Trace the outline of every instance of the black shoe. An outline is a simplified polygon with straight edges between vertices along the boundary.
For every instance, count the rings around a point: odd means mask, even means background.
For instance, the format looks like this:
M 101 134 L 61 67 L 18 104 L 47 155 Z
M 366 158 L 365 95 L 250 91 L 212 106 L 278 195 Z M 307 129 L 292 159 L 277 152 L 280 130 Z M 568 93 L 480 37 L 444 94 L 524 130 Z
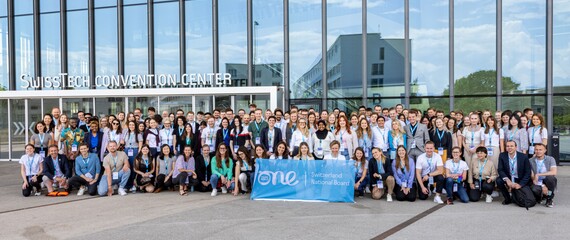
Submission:
M 553 208 L 553 200 L 551 199 L 547 199 L 546 201 L 546 205 L 545 206 L 549 208 Z
M 446 202 L 447 205 L 453 205 L 454 203 L 453 204 L 453 199 L 452 198 L 448 198 Z
M 511 204 L 511 201 L 505 200 L 502 202 L 502 205 L 507 205 Z

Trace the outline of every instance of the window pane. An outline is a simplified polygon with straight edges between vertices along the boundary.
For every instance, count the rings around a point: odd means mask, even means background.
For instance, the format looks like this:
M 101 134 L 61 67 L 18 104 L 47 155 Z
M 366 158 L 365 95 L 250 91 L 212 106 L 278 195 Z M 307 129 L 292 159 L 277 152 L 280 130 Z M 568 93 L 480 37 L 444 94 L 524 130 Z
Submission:
M 124 8 L 124 42 L 125 50 L 124 48 L 125 60 L 125 75 L 138 74 L 144 75 L 144 74 L 148 73 L 148 39 L 147 16 L 147 5 L 138 5 L 136 6 L 128 6 Z
M 128 105 L 129 111 L 133 112 L 135 108 L 140 108 L 142 113 L 143 113 L 143 119 L 147 117 L 148 116 L 147 109 L 152 106 L 156 108 L 158 103 L 157 101 L 158 101 L 157 97 L 129 97 L 129 107 Z
M 566 93 L 570 92 L 570 70 L 568 66 L 570 66 L 570 0 L 558 0 L 554 1 L 553 30 L 553 75 L 554 93 Z
M 410 19 L 411 63 L 412 67 L 411 72 L 411 96 L 438 96 L 448 94 L 443 91 L 448 88 L 449 76 L 449 7 L 447 1 L 430 1 L 410 0 Z
M 442 110 L 446 113 L 448 113 L 450 104 L 449 98 L 444 97 L 442 98 L 410 98 L 410 109 L 417 109 L 423 112 L 427 110 L 429 107 L 433 107 L 437 109 L 438 110 Z
M 47 77 L 53 77 L 57 76 L 61 71 L 61 62 L 60 39 L 60 34 L 56 34 L 60 32 L 60 17 L 59 13 L 51 13 L 47 14 L 40 14 L 41 28 L 41 68 L 42 72 L 41 75 Z
M 350 1 L 338 2 L 331 2 L 327 3 L 327 73 L 328 98 L 357 97 L 362 97 L 362 6 L 361 1 L 355 0 Z M 345 102 L 349 104 L 353 102 L 349 101 Z M 354 108 L 359 106 L 350 106 Z
M 116 75 L 118 71 L 117 67 L 118 65 L 117 38 L 117 12 L 116 8 L 107 8 L 103 9 L 99 9 L 95 10 L 95 61 L 96 65 L 95 70 L 95 75 L 102 75 L 109 76 Z M 108 88 L 104 86 L 99 86 L 96 88 Z M 103 81 L 96 83 L 97 84 L 104 83 Z
M 12 124 L 11 132 L 11 136 L 12 152 L 12 158 L 16 159 L 20 158 L 24 153 L 25 147 L 24 147 L 27 142 L 25 134 L 26 123 L 25 120 L 25 100 L 21 99 L 10 99 L 10 113 Z
M 454 58 L 455 95 L 492 94 L 496 94 L 496 1 L 492 0 L 482 0 L 477 2 L 461 1 L 456 1 L 454 7 L 455 7 Z
M 143 3 L 147 3 L 147 0 L 123 0 L 123 5 L 132 4 Z
M 211 96 L 196 96 L 195 101 L 196 99 L 195 105 L 196 103 L 196 113 L 200 111 L 203 111 L 204 113 L 208 112 L 212 112 L 213 108 L 212 105 L 213 97 Z
M 321 35 L 322 37 L 321 23 L 321 6 L 319 2 L 303 1 L 291 1 L 289 4 L 289 9 L 290 67 L 290 75 L 291 99 L 310 98 L 322 97 L 322 56 L 321 52 L 322 44 Z
M 332 99 L 329 97 L 327 101 L 327 104 L 328 110 L 333 110 L 334 108 L 338 108 L 342 111 L 344 111 L 349 114 L 353 112 L 357 112 L 360 105 L 362 105 L 362 98 L 342 98 Z
M 125 111 L 124 110 L 124 104 L 125 98 L 123 97 L 112 97 L 108 98 L 96 98 L 95 101 L 96 111 L 97 111 L 96 115 L 99 116 L 103 116 L 103 115 L 107 116 L 112 114 L 115 115 L 119 112 Z
M 15 17 L 15 35 L 16 57 L 16 78 L 19 79 L 22 74 L 28 75 L 30 77 L 35 77 L 34 66 L 34 45 L 33 22 L 33 18 L 30 14 L 29 16 L 23 16 Z M 22 82 L 20 81 L 16 81 L 16 89 L 19 90 L 23 89 Z M 34 88 L 28 88 L 28 90 L 32 90 Z
M 32 14 L 33 12 L 33 0 L 13 0 L 14 2 L 14 11 L 15 15 L 26 14 Z
M 404 84 L 405 64 L 404 60 L 405 56 L 404 23 L 404 1 L 386 1 L 381 4 L 376 4 L 372 1 L 368 1 L 367 18 L 367 66 L 368 94 L 368 98 L 393 97 L 405 96 L 405 91 Z M 392 106 L 396 104 L 390 104 L 382 103 L 383 106 Z M 383 74 L 379 75 L 381 69 Z
M 0 159 L 8 159 L 8 155 L 9 151 L 8 144 L 9 143 L 8 138 L 9 135 L 8 128 L 9 125 L 13 124 L 8 122 L 8 114 L 1 114 L 0 117 L 0 128 L 2 132 L 2 134 L 0 134 Z M 6 99 L 0 99 L 0 112 L 4 113 L 8 113 L 8 100 Z
M 260 71 L 260 76 L 254 75 L 254 86 L 283 86 L 283 65 L 284 55 L 283 51 L 284 47 L 283 30 L 283 0 L 253 0 L 253 23 L 254 45 L 253 51 L 254 55 L 254 67 L 255 71 Z
M 173 2 L 171 3 L 167 3 L 155 4 L 154 11 L 155 16 L 161 16 L 154 18 L 155 24 L 154 28 L 155 34 L 155 75 L 170 74 L 177 77 L 176 78 L 177 83 L 180 76 L 179 45 L 179 24 L 178 3 Z
M 476 97 L 476 101 L 473 97 L 456 97 L 455 100 L 454 105 L 455 109 L 460 110 L 462 110 L 465 115 L 469 113 L 470 112 L 477 110 L 482 111 L 486 109 L 490 109 L 493 113 L 496 109 L 496 97 Z
M 94 0 L 95 6 L 95 7 L 99 7 L 112 6 L 116 6 L 117 1 L 115 0 L 96 0 L 95 2 Z
M 227 108 L 231 108 L 231 96 L 215 96 L 215 108 L 217 109 L 224 110 Z
M 89 58 L 88 35 L 88 18 L 87 11 L 72 11 L 67 13 L 68 18 L 67 27 L 68 59 L 68 72 L 70 76 L 76 76 L 89 77 Z
M 503 76 L 512 78 L 516 85 L 515 91 L 508 89 L 503 89 L 503 94 L 531 93 L 544 92 L 545 86 L 545 56 L 546 1 L 536 0 L 524 1 L 524 2 L 513 0 L 503 0 L 503 39 Z
M 40 3 L 40 12 L 50 12 L 59 11 L 60 9 L 60 1 L 58 0 L 41 0 Z
M 186 18 L 185 22 L 186 28 L 186 73 L 211 73 L 213 70 L 213 59 L 212 26 L 212 1 L 206 0 L 200 0 L 196 1 L 186 1 Z
M 219 64 L 220 72 L 225 73 L 230 73 L 230 69 L 240 70 L 230 74 L 239 76 L 236 79 L 232 78 L 234 80 L 244 79 L 243 76 L 247 79 L 247 37 L 246 0 L 219 0 L 218 6 L 219 8 Z
M 522 111 L 526 108 L 532 108 L 534 111 L 534 113 L 542 113 L 546 118 L 545 100 L 547 99 L 543 96 L 524 96 L 520 97 L 502 97 L 503 106 L 502 104 L 502 110 Z
M 62 113 L 64 113 L 68 115 L 68 117 L 77 117 L 77 112 L 79 111 L 83 111 L 86 113 L 92 113 L 93 115 L 93 99 L 91 98 L 63 98 L 62 101 Z
M 9 89 L 9 85 L 8 60 L 9 62 L 7 45 L 8 41 L 8 33 L 7 18 L 0 18 L 0 91 Z
M 7 0 L 0 0 L 0 16 L 7 16 Z
M 88 5 L 87 0 L 67 0 L 67 10 L 82 9 L 87 9 Z M 69 18 L 68 21 L 69 23 Z
M 560 134 L 560 139 L 559 137 L 560 145 L 558 146 L 570 146 L 570 96 L 558 96 L 553 98 L 554 129 L 554 133 Z M 560 147 L 560 160 L 570 161 L 570 149 L 566 147 Z
M 185 112 L 191 111 L 192 109 L 192 96 L 171 96 L 169 97 L 160 97 L 160 109 L 159 113 L 162 113 L 162 111 L 167 111 L 170 113 L 176 113 L 176 110 L 181 109 Z

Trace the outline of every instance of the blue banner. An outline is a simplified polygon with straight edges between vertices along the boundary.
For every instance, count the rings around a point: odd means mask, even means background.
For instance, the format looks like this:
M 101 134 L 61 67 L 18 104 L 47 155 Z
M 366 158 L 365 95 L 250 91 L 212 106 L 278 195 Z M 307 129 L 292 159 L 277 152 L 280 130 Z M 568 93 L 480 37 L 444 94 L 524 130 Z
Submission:
M 256 159 L 255 179 L 251 199 L 256 200 L 280 200 L 303 201 L 347 202 L 354 202 L 355 165 L 353 160 L 280 160 Z

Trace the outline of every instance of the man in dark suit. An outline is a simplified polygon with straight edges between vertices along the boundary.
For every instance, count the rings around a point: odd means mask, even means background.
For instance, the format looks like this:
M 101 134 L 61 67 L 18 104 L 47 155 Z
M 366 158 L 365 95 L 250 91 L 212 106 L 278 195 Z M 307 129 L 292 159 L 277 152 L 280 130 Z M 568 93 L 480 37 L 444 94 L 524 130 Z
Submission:
M 273 154 L 274 149 L 282 139 L 282 133 L 280 129 L 275 127 L 276 120 L 276 116 L 270 116 L 268 119 L 268 128 L 264 128 L 261 132 L 260 135 L 261 143 L 263 146 L 267 151 L 267 155 L 270 156 Z
M 517 145 L 515 141 L 510 140 L 506 144 L 506 148 L 507 152 L 502 152 L 499 156 L 498 172 L 499 176 L 496 181 L 498 186 L 501 191 L 504 198 L 503 205 L 507 205 L 518 199 L 512 198 L 509 192 L 513 193 L 517 191 L 524 191 L 527 187 L 530 191 L 531 177 L 531 167 L 527 155 L 516 151 Z
M 205 192 L 212 191 L 212 187 L 210 183 L 210 176 L 212 175 L 211 168 L 211 164 L 212 164 L 211 160 L 215 153 L 210 153 L 210 148 L 208 144 L 203 145 L 201 154 L 198 154 L 195 158 L 195 167 L 197 178 L 199 182 L 196 186 L 196 190 L 201 192 Z
M 419 112 L 415 110 L 410 110 L 408 116 L 410 123 L 404 127 L 407 137 L 407 141 L 408 155 L 415 161 L 419 155 L 423 154 L 425 151 L 424 147 L 426 142 L 430 141 L 429 131 L 425 125 L 418 122 Z
M 54 184 L 55 182 L 57 187 L 63 188 L 67 191 L 69 191 L 68 183 L 68 179 L 72 177 L 72 172 L 66 156 L 62 154 L 58 154 L 59 150 L 57 145 L 50 145 L 48 151 L 48 156 L 44 159 L 43 164 L 43 181 L 48 189 L 49 194 L 54 191 Z

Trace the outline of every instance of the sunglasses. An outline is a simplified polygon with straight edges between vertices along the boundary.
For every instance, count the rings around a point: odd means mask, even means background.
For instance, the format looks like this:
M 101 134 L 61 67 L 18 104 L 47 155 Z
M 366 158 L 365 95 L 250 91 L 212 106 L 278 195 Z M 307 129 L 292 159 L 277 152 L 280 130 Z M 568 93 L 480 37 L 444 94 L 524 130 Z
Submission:
M 113 122 L 112 125 L 119 125 L 119 123 L 117 122 Z

